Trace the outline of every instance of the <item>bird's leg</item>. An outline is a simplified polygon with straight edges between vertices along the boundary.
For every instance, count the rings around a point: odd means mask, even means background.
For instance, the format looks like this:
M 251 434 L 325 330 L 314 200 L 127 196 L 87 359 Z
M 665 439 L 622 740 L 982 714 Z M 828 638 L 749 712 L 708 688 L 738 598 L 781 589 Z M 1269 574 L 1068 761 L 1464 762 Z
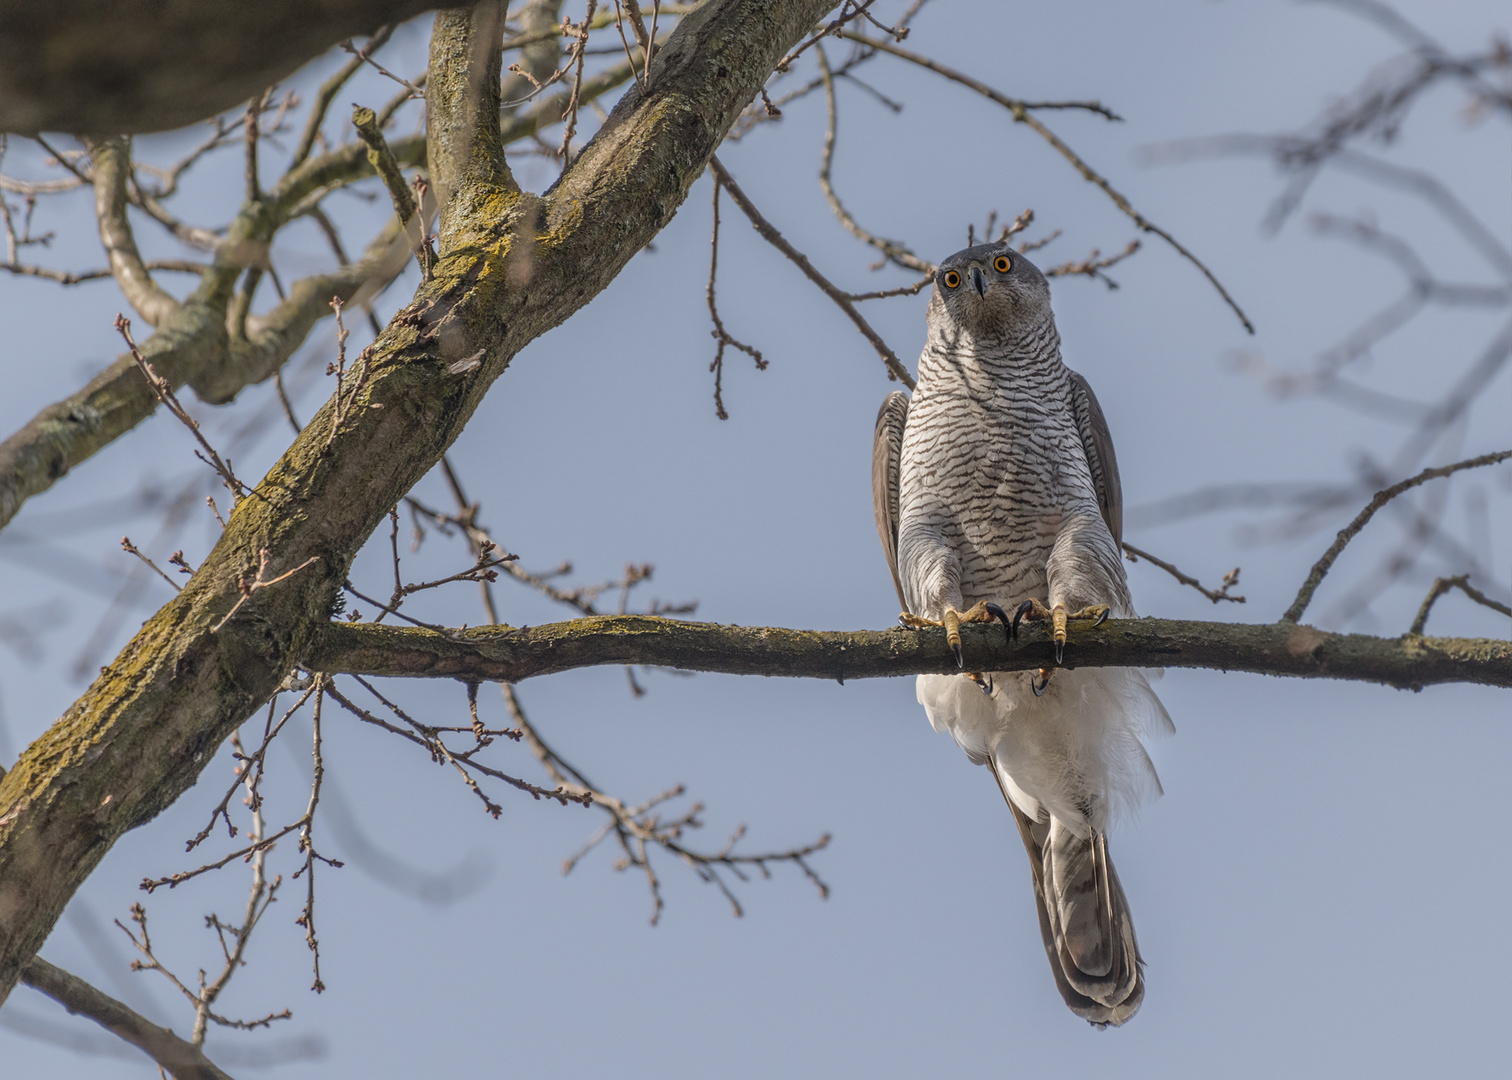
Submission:
M 996 617 L 1006 622 L 1006 616 L 997 605 L 984 602 L 979 602 L 963 613 L 947 604 L 942 620 L 933 620 L 906 612 L 900 614 L 899 620 L 905 627 L 918 628 L 929 626 L 943 626 L 946 630 L 947 640 L 959 667 L 964 667 L 960 627 L 962 622 L 984 622 Z M 982 685 L 978 677 L 978 686 Z
M 1021 619 L 1039 620 L 1047 617 L 1051 619 L 1056 663 L 1062 663 L 1067 634 L 1067 621 L 1094 621 L 1094 627 L 1107 619 L 1110 609 L 1108 605 L 1092 605 L 1070 614 L 1065 605 L 1060 602 L 1048 609 L 1041 601 L 1032 598 L 1023 602 L 1015 612 L 1010 630 L 1011 635 L 1016 637 L 1017 627 Z

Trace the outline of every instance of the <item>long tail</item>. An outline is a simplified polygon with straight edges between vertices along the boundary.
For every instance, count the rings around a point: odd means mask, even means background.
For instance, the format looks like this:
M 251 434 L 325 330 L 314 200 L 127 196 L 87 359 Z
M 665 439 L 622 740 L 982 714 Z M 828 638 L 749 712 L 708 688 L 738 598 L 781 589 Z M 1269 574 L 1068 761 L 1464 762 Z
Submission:
M 1138 1011 L 1144 995 L 1143 968 L 1125 896 L 1108 855 L 1105 835 L 1095 832 L 1082 839 L 1054 818 L 1042 823 L 1029 818 L 1012 800 L 995 765 L 992 769 L 1016 822 L 1029 857 L 1042 936 L 1056 985 L 1070 1010 L 1096 1026 L 1122 1025 Z

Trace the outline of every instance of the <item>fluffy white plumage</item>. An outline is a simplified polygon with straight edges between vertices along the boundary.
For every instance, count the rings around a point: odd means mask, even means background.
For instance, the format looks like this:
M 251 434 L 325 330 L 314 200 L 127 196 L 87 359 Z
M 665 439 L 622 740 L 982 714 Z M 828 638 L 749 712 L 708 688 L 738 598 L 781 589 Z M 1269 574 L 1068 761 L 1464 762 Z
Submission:
M 1142 672 L 1135 669 L 1085 668 L 1058 671 L 1040 697 L 1027 684 L 1031 673 L 998 673 L 993 676 L 993 692 L 989 698 L 971 681 L 960 676 L 924 675 L 917 678 L 917 697 L 935 731 L 950 735 L 974 763 L 996 762 L 1013 800 L 1028 817 L 1038 820 L 1047 812 L 1084 839 L 1091 830 L 1105 833 L 1112 823 L 1162 791 L 1157 774 L 1141 740 L 1147 736 L 1174 733 L 1172 721 Z

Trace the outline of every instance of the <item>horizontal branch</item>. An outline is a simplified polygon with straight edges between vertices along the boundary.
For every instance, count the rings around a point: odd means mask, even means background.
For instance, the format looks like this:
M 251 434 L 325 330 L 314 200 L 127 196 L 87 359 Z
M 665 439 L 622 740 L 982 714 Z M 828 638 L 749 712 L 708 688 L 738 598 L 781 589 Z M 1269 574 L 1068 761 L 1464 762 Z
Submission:
M 733 626 L 642 616 L 601 616 L 529 628 L 485 627 L 446 631 L 331 622 L 315 635 L 304 666 L 328 673 L 518 682 L 530 677 L 601 665 L 647 665 L 717 673 L 843 680 L 959 671 L 942 629 L 843 632 Z M 1260 625 L 1153 619 L 1111 620 L 1095 630 L 1074 630 L 1066 653 L 1071 666 L 1202 668 L 1283 676 L 1375 682 L 1406 689 L 1454 681 L 1512 688 L 1512 641 L 1407 636 L 1397 639 L 1334 633 L 1288 624 Z M 1001 626 L 966 625 L 961 630 L 966 669 L 981 671 L 1031 670 L 1053 664 L 1049 634 L 1025 627 L 1017 642 L 1008 642 Z

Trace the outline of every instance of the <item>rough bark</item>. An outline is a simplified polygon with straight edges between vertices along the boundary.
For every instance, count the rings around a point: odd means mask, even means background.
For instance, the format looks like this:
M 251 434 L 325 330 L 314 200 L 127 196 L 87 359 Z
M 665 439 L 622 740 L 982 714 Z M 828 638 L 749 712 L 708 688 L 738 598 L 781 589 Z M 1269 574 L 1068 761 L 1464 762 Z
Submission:
M 390 508 L 441 458 L 492 384 L 522 347 L 584 306 L 670 220 L 731 124 L 782 56 L 832 5 L 831 0 L 713 0 L 683 20 L 653 62 L 646 89 L 632 88 L 555 188 L 543 198 L 520 194 L 508 179 L 464 170 L 443 220 L 439 258 L 430 280 L 348 372 L 341 393 L 326 404 L 252 494 L 240 502 L 214 550 L 184 589 L 149 621 L 71 709 L 32 745 L 0 783 L 0 1001 L 8 994 L 76 889 L 123 832 L 154 817 L 192 783 L 224 738 L 269 696 L 322 631 L 353 557 Z M 269 578 L 316 558 L 317 562 L 275 587 L 257 591 L 221 629 L 214 628 L 241 598 L 240 582 L 254 574 L 261 550 L 270 552 Z M 467 75 L 447 66 L 449 57 L 475 55 L 470 42 L 437 48 L 429 85 L 445 85 Z M 477 114 L 496 133 L 496 112 Z M 468 33 L 471 23 L 459 19 L 451 32 Z
M 440 631 L 369 624 L 329 623 L 319 631 L 305 659 L 312 669 L 332 673 L 510 682 L 591 666 L 633 664 L 732 674 L 843 680 L 959 671 L 941 628 L 850 632 L 719 625 L 643 616 L 603 616 L 528 628 L 488 627 Z M 1399 639 L 1334 633 L 1288 623 L 1257 625 L 1152 619 L 1112 620 L 1095 629 L 1073 628 L 1064 666 L 1203 668 L 1284 676 L 1376 682 L 1407 690 L 1450 681 L 1512 688 L 1512 642 L 1405 635 Z M 1023 626 L 1018 641 L 1008 641 L 1001 625 L 963 625 L 962 644 L 967 671 L 1014 671 L 1053 666 L 1053 647 L 1042 629 Z
M 403 20 L 440 5 L 424 0 L 223 0 L 0 0 L 0 130 L 27 133 L 59 131 L 81 134 L 145 133 L 182 127 L 239 105 L 340 41 Z

